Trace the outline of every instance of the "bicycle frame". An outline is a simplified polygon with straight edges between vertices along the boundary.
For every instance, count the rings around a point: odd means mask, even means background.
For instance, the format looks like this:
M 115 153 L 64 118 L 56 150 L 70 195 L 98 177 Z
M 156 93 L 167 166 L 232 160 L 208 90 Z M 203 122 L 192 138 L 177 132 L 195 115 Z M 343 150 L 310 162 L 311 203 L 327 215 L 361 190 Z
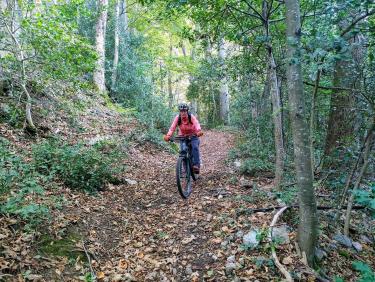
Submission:
M 172 140 L 169 141 L 180 141 L 180 147 L 179 156 L 176 169 L 177 185 L 180 194 L 184 199 L 188 198 L 191 192 L 191 183 L 190 176 L 195 182 L 196 178 L 196 177 L 192 168 L 192 150 L 191 141 L 193 136 L 179 136 L 170 139 Z M 187 175 L 188 179 L 187 186 L 182 185 L 180 181 L 180 174 L 181 172 L 179 168 L 179 165 L 183 165 L 180 163 L 186 163 L 185 168 L 187 171 Z M 184 189 L 188 189 L 186 193 Z
M 192 176 L 193 180 L 196 180 L 196 177 L 193 171 L 192 166 L 193 163 L 192 148 L 191 142 L 193 137 L 197 137 L 196 135 L 193 135 L 189 136 L 177 136 L 170 140 L 173 141 L 180 141 L 181 146 L 180 147 L 179 156 L 182 157 L 187 157 L 191 166 L 189 169 L 190 169 L 190 173 Z
M 192 151 L 191 143 L 191 139 L 182 139 L 184 140 L 180 140 L 181 147 L 180 149 L 179 156 L 184 157 L 188 157 L 190 160 L 192 157 L 191 149 Z

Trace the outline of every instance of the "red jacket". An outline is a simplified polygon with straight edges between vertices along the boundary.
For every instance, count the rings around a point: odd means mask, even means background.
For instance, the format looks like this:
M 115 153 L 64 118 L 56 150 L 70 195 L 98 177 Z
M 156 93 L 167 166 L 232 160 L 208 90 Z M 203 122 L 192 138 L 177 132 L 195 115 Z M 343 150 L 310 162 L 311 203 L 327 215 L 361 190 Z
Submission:
M 182 118 L 181 119 L 181 125 L 179 125 L 179 130 L 178 135 L 181 136 L 185 136 L 197 134 L 201 129 L 199 122 L 195 116 L 191 114 L 191 124 L 189 121 L 188 117 Z M 179 115 L 177 115 L 174 119 L 170 128 L 167 134 L 168 137 L 170 138 L 178 125 Z

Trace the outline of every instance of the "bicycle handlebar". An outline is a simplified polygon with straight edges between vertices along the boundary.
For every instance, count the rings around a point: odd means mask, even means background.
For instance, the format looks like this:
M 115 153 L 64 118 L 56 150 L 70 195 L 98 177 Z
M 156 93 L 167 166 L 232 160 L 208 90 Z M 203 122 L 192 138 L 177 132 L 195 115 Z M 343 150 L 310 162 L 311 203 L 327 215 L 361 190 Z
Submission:
M 194 135 L 183 136 L 179 136 L 171 137 L 169 141 L 171 142 L 178 141 L 190 140 L 193 137 L 198 137 L 198 136 L 194 134 Z

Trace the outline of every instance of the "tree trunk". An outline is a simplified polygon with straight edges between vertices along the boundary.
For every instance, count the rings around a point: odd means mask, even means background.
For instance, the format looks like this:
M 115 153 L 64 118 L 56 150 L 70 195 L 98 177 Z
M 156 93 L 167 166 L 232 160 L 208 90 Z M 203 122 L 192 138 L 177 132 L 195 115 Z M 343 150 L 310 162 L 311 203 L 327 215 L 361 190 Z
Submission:
M 96 50 L 98 54 L 98 59 L 96 67 L 93 76 L 94 83 L 100 91 L 106 91 L 105 82 L 105 38 L 106 30 L 107 12 L 108 0 L 98 0 L 98 5 L 99 16 L 96 25 Z
M 160 76 L 160 92 L 164 97 L 164 80 L 163 65 L 162 61 L 159 62 Z
M 220 109 L 219 113 L 221 122 L 225 124 L 228 124 L 229 120 L 229 91 L 226 73 L 225 72 L 225 65 L 224 67 L 226 56 L 226 52 L 224 44 L 224 40 L 221 38 L 219 42 L 219 58 L 221 67 L 221 71 L 220 92 Z
M 299 188 L 299 213 L 298 242 L 303 255 L 305 256 L 309 265 L 314 266 L 314 256 L 317 239 L 318 224 L 316 202 L 313 186 L 313 178 L 311 166 L 311 153 L 309 145 L 309 126 L 307 122 L 307 113 L 304 106 L 303 85 L 303 80 L 301 66 L 300 43 L 301 30 L 300 17 L 300 10 L 298 0 L 286 0 L 287 46 L 287 56 L 288 60 L 287 71 L 287 77 L 289 98 L 290 114 L 293 134 L 295 167 L 297 184 Z
M 324 155 L 324 156 L 329 157 L 334 150 L 342 146 L 345 146 L 352 138 L 354 129 L 355 117 L 354 102 L 355 104 L 355 94 L 350 91 L 338 90 L 333 90 L 331 97 L 330 110 Z M 362 37 L 360 34 L 348 39 L 348 44 L 352 45 L 352 50 L 348 52 L 349 59 L 341 59 L 335 63 L 333 82 L 333 87 L 344 88 L 359 88 L 357 81 L 358 81 L 359 75 L 358 66 L 362 65 L 364 56 L 363 47 L 362 45 L 361 47 Z M 325 163 L 326 168 L 329 164 L 333 167 L 337 167 L 338 163 L 334 161 Z
M 115 14 L 114 41 L 114 54 L 112 70 L 111 89 L 111 91 L 114 91 L 116 85 L 117 75 L 117 70 L 119 59 L 119 24 L 120 8 L 120 4 L 119 0 L 116 0 L 115 9 Z
M 266 113 L 271 111 L 270 104 L 271 106 L 270 99 L 270 71 L 268 68 L 266 75 L 264 86 L 260 101 L 259 112 L 260 116 L 264 115 Z
M 311 105 L 310 114 L 310 140 L 311 158 L 311 162 L 312 172 L 314 176 L 315 159 L 314 154 L 314 143 L 315 123 L 315 118 L 316 102 L 318 90 L 318 88 L 320 80 L 321 71 L 319 68 L 317 71 L 315 82 L 315 86 L 313 92 Z
M 119 23 L 120 34 L 124 35 L 122 36 L 120 36 L 120 41 L 121 43 L 121 39 L 127 39 L 129 35 L 129 31 L 127 9 L 127 4 L 126 0 L 121 0 L 120 6 Z
M 32 98 L 27 88 L 26 62 L 22 44 L 18 39 L 17 32 L 18 32 L 16 26 L 17 26 L 13 21 L 10 26 L 5 22 L 4 25 L 6 29 L 14 44 L 15 50 L 16 48 L 15 54 L 18 58 L 18 62 L 20 63 L 21 72 L 20 85 L 26 97 L 26 101 L 25 112 L 27 127 L 32 133 L 36 133 L 36 128 L 33 122 L 31 111 L 32 107 Z M 15 21 L 14 17 L 12 20 Z
M 274 127 L 275 151 L 276 151 L 275 170 L 275 186 L 278 190 L 282 183 L 284 171 L 284 166 L 285 154 L 283 138 L 282 117 L 281 97 L 280 92 L 276 69 L 276 65 L 273 54 L 271 43 L 267 41 L 266 48 L 268 52 L 268 58 L 269 84 L 272 104 L 272 108 Z M 262 14 L 264 19 L 263 24 L 265 34 L 268 40 L 270 34 L 269 31 L 268 6 L 268 2 L 263 0 L 262 5 Z
M 2 67 L 1 66 L 0 64 L 0 96 L 3 96 L 4 94 L 4 83 L 5 79 Z M 0 60 L 2 59 L 2 55 L 0 50 Z
M 171 108 L 173 107 L 174 93 L 173 95 L 172 74 L 169 66 L 168 73 L 168 94 L 169 108 Z M 172 40 L 170 35 L 169 52 L 169 57 L 172 58 L 173 51 Z
M 284 170 L 284 166 L 285 154 L 283 138 L 282 121 L 282 110 L 281 105 L 280 90 L 277 77 L 276 70 L 276 66 L 271 47 L 269 48 L 269 52 L 270 88 L 272 103 L 272 108 L 274 124 L 274 134 L 276 155 L 275 170 L 275 186 L 278 190 L 280 187 L 282 182 Z
M 170 70 L 168 70 L 168 94 L 169 108 L 172 108 L 173 107 L 173 103 L 174 97 L 172 85 L 172 75 Z
M 344 144 L 345 139 L 352 135 L 353 128 L 353 115 L 352 111 L 353 101 L 353 97 L 350 92 L 341 90 L 333 90 L 331 95 L 330 110 L 324 155 L 329 156 L 334 149 Z M 349 62 L 341 60 L 335 63 L 333 82 L 333 87 L 343 87 L 350 88 L 351 84 L 350 82 L 353 77 L 353 73 L 349 69 Z
M 351 213 L 354 201 L 354 191 L 358 189 L 362 180 L 363 176 L 365 173 L 367 169 L 369 162 L 369 157 L 373 143 L 374 138 L 375 134 L 375 118 L 374 116 L 372 123 L 372 125 L 366 137 L 364 153 L 363 154 L 363 164 L 357 179 L 355 183 L 349 199 L 346 214 L 344 229 L 344 234 L 349 237 L 349 232 Z

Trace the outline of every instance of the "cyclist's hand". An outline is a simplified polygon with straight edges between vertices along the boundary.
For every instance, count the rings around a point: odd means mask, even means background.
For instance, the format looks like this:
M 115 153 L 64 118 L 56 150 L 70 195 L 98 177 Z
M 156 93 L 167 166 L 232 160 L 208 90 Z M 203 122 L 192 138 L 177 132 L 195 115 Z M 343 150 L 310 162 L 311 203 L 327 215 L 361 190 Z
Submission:
M 203 136 L 203 132 L 201 131 L 200 130 L 197 134 L 198 138 L 199 137 Z
M 170 137 L 166 135 L 164 135 L 163 139 L 167 142 L 170 140 Z

